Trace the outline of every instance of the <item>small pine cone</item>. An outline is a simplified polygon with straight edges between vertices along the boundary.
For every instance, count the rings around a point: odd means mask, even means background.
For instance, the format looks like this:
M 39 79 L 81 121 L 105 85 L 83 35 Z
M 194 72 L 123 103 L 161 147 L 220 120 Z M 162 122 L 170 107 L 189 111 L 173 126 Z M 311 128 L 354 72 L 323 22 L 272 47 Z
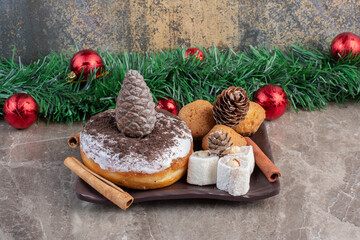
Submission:
M 119 94 L 117 98 L 116 109 L 116 120 L 117 128 L 128 137 L 135 137 L 140 138 L 145 136 L 152 132 L 156 121 L 156 117 L 155 104 L 149 88 L 146 84 L 142 75 L 140 75 L 136 70 L 129 70 L 126 74 Z
M 211 133 L 208 138 L 208 146 L 211 153 L 219 155 L 220 157 L 230 153 L 230 150 L 233 144 L 231 141 L 231 137 L 229 137 L 227 132 L 225 133 L 222 131 L 216 131 L 212 133 Z
M 247 113 L 249 109 L 249 100 L 248 95 L 246 91 L 240 87 L 236 87 L 232 86 L 227 89 L 223 90 L 221 94 L 219 94 L 213 108 L 213 114 L 217 125 L 225 125 L 229 127 L 234 127 L 241 123 L 240 122 L 244 120 Z

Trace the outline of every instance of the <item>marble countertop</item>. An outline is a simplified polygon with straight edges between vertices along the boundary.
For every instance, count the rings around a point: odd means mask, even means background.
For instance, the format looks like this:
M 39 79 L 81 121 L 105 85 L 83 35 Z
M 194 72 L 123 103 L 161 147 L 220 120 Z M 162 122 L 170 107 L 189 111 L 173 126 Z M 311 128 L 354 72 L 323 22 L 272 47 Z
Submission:
M 0 121 L 0 239 L 237 239 L 360 239 L 360 105 L 355 103 L 348 103 L 339 106 L 332 104 L 328 105 L 326 110 L 310 112 L 289 110 L 278 120 L 266 122 L 275 163 L 282 172 L 280 194 L 271 198 L 249 203 L 242 203 L 203 199 L 176 200 L 135 203 L 126 212 L 115 206 L 99 205 L 78 200 L 74 190 L 77 177 L 63 165 L 64 159 L 69 156 L 80 158 L 79 149 L 69 149 L 66 142 L 67 138 L 81 130 L 83 123 L 76 123 L 71 125 L 38 123 L 25 130 L 15 130 L 4 121 Z

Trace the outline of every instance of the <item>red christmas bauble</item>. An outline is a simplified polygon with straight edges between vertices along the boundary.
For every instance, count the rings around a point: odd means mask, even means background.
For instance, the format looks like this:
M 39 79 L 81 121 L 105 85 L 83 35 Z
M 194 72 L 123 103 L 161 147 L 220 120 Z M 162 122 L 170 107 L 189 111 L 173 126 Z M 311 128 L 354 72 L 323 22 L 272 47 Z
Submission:
M 202 50 L 201 50 L 197 48 L 190 48 L 186 50 L 185 54 L 185 58 L 187 58 L 191 56 L 191 55 L 195 55 L 196 58 L 200 60 L 202 60 L 206 57 L 205 56 Z
M 265 86 L 261 88 L 255 93 L 254 97 L 254 101 L 260 105 L 265 109 L 266 117 L 267 120 L 273 120 L 278 118 L 283 115 L 287 108 L 288 102 L 287 94 L 285 92 L 280 86 L 272 85 L 265 85 Z
M 178 107 L 176 103 L 173 99 L 169 98 L 165 99 L 162 98 L 158 99 L 158 105 L 156 107 L 159 109 L 163 109 L 172 113 L 176 115 L 178 114 Z
M 79 51 L 75 54 L 71 60 L 70 66 L 72 71 L 76 74 L 77 77 L 80 77 L 81 72 L 83 71 L 82 75 L 86 80 L 89 73 L 97 68 L 96 77 L 99 77 L 100 73 L 104 70 L 105 67 L 102 59 L 98 53 L 92 50 L 87 49 Z
M 27 128 L 37 121 L 38 113 L 38 107 L 36 102 L 33 97 L 27 94 L 23 93 L 15 93 L 6 100 L 3 107 L 4 117 L 9 124 L 15 128 L 19 129 L 23 129 Z
M 337 60 L 341 57 L 342 58 L 344 58 L 349 57 L 350 53 L 353 59 L 360 51 L 360 37 L 357 35 L 353 33 L 349 32 L 345 32 L 336 36 L 333 40 L 330 47 L 331 54 L 334 59 Z

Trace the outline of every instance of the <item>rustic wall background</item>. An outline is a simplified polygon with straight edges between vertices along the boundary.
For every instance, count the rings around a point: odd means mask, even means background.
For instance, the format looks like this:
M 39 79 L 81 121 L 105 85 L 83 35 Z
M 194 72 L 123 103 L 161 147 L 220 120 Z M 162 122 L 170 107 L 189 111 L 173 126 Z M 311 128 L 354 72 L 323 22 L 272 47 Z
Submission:
M 177 46 L 201 46 L 208 47 L 214 45 L 222 47 L 228 47 L 239 50 L 249 45 L 266 44 L 270 46 L 281 46 L 293 43 L 297 40 L 302 43 L 317 41 L 330 41 L 336 34 L 346 31 L 350 31 L 359 34 L 360 18 L 360 2 L 355 0 L 350 1 L 338 0 L 290 0 L 286 1 L 272 0 L 245 0 L 241 1 L 229 0 L 111 0 L 107 1 L 91 0 L 66 1 L 52 0 L 45 1 L 27 0 L 9 0 L 0 2 L 0 50 L 1 56 L 10 57 L 14 46 L 16 47 L 16 54 L 21 56 L 25 62 L 35 60 L 41 55 L 45 55 L 52 51 L 69 50 L 76 43 L 80 48 L 107 49 L 117 52 L 124 51 L 144 51 L 167 48 Z

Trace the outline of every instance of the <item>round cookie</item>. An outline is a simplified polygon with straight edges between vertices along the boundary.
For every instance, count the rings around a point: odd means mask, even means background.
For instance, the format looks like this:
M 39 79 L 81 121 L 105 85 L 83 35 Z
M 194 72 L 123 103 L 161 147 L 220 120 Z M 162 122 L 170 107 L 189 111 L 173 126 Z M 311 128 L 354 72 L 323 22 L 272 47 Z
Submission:
M 228 133 L 228 136 L 231 137 L 231 141 L 233 144 L 233 146 L 246 146 L 247 144 L 247 143 L 244 137 L 239 134 L 234 130 L 231 128 L 224 125 L 216 125 L 203 137 L 202 142 L 202 148 L 205 150 L 209 150 L 208 145 L 208 137 L 212 132 L 219 131 L 223 131 L 224 133 Z
M 244 121 L 240 122 L 240 124 L 233 128 L 236 132 L 244 136 L 249 136 L 255 133 L 265 119 L 266 116 L 265 111 L 260 105 L 255 102 L 250 101 L 249 110 L 246 116 Z
M 185 121 L 187 125 L 190 129 L 192 135 L 194 139 L 202 139 L 204 135 L 206 135 L 215 125 L 215 121 L 213 117 L 213 111 L 212 113 L 213 106 L 210 102 L 203 100 L 198 100 L 184 106 L 180 111 L 178 116 L 184 121 Z

